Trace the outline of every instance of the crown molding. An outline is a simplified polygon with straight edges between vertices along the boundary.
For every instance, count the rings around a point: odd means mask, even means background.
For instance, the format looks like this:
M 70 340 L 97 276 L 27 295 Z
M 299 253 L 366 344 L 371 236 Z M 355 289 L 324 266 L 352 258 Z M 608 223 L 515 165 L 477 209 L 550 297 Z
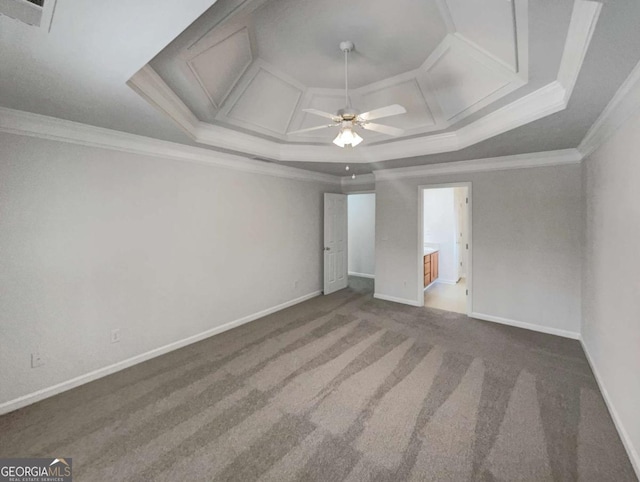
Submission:
M 388 180 L 405 179 L 440 175 L 481 172 L 555 166 L 575 164 L 579 164 L 582 159 L 581 153 L 576 149 L 565 149 L 567 150 L 550 151 L 472 160 L 433 164 L 413 167 L 378 170 L 373 171 L 375 182 Z
M 4 132 L 38 138 L 86 146 L 101 148 L 166 159 L 204 164 L 227 169 L 296 180 L 321 182 L 341 186 L 341 177 L 249 159 L 245 157 L 221 153 L 204 148 L 175 143 L 56 118 L 7 108 L 0 107 L 0 132 Z
M 92 147 L 107 149 L 179 161 L 199 163 L 234 170 L 297 180 L 322 182 L 347 188 L 368 185 L 379 181 L 439 175 L 541 167 L 581 163 L 583 153 L 577 149 L 570 149 L 473 160 L 459 161 L 404 168 L 377 170 L 370 174 L 358 175 L 355 180 L 348 177 L 342 177 L 259 161 L 240 156 L 222 153 L 199 147 L 190 146 L 88 125 L 52 117 L 0 107 L 0 131 L 20 135 Z M 640 67 L 636 67 L 634 73 L 633 92 L 637 101 L 635 107 L 640 107 Z
M 278 161 L 297 162 L 368 163 L 455 151 L 459 150 L 565 109 L 567 105 L 587 51 L 601 8 L 601 3 L 590 0 L 575 0 L 569 29 L 557 79 L 535 91 L 457 130 L 370 145 L 347 150 L 328 144 L 284 143 L 252 135 L 232 129 L 199 121 L 162 80 L 148 65 L 130 79 L 129 84 L 159 109 L 179 124 L 197 142 L 246 154 L 258 156 Z
M 578 149 L 585 158 L 594 152 L 613 134 L 626 123 L 629 118 L 640 110 L 640 61 L 617 91 L 611 100 L 597 119 L 588 131 L 578 147 Z

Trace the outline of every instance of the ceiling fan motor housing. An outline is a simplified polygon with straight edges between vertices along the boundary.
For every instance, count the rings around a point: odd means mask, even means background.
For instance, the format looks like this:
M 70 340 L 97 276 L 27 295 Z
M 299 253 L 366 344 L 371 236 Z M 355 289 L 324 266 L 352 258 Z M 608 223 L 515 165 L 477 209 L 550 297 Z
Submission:
M 341 51 L 344 52 L 350 52 L 354 50 L 354 43 L 351 41 L 342 41 L 339 46 Z
M 338 116 L 342 118 L 342 120 L 348 121 L 352 121 L 356 119 L 360 112 L 357 110 L 350 107 L 342 109 L 340 109 L 337 113 Z

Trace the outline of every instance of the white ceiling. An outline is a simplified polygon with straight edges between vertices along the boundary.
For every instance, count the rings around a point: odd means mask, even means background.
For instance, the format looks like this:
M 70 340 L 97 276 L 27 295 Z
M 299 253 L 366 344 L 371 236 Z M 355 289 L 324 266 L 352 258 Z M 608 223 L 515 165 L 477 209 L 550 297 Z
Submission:
M 217 32 L 236 27 L 238 22 L 260 10 L 272 8 L 279 0 L 219 0 L 185 0 L 178 3 L 166 0 L 87 2 L 83 0 L 59 0 L 49 33 L 0 15 L 0 105 L 98 126 L 191 145 L 197 144 L 173 120 L 125 84 L 127 79 L 156 56 L 153 66 L 164 55 L 179 55 L 181 36 L 198 29 L 202 41 L 211 28 L 211 18 L 217 18 Z M 263 58 L 252 22 L 245 31 L 250 41 L 237 41 L 224 61 L 200 64 L 204 77 L 216 80 L 205 89 L 196 81 L 195 86 L 180 70 L 157 69 L 166 83 L 187 106 L 192 116 L 210 123 L 211 130 L 203 129 L 206 148 L 246 152 L 243 147 L 216 146 L 215 139 L 237 136 L 247 146 L 260 145 L 266 139 L 305 147 L 310 142 L 327 149 L 324 138 L 290 140 L 282 133 L 289 114 L 277 101 L 271 108 L 265 98 L 265 117 L 255 117 L 247 98 L 240 101 L 242 88 L 251 96 L 262 90 L 249 86 L 252 76 L 291 106 L 299 89 L 303 92 L 290 116 L 288 130 L 315 122 L 299 112 L 304 102 L 333 111 L 342 104 L 341 94 L 328 83 L 325 87 L 307 86 L 274 57 Z M 575 147 L 640 56 L 640 4 L 635 0 L 621 0 L 605 3 L 571 101 L 565 110 L 488 140 L 451 153 L 385 161 L 385 167 L 424 164 L 562 148 Z M 421 77 L 410 72 L 388 77 L 381 73 L 381 81 L 359 87 L 358 106 L 390 102 L 394 99 L 410 108 L 408 114 L 387 120 L 408 129 L 423 131 L 411 135 L 411 140 L 426 139 L 476 123 L 498 108 L 507 108 L 556 78 L 574 0 L 558 0 L 551 2 L 529 2 L 527 28 L 529 63 L 517 65 L 520 73 L 528 66 L 528 84 L 488 103 L 476 102 L 477 109 L 456 121 L 455 112 L 473 97 L 457 96 L 428 87 L 428 75 Z M 514 64 L 505 11 L 499 9 L 513 5 L 507 0 L 447 0 L 449 17 L 437 9 L 449 38 L 455 30 L 476 50 L 494 60 L 504 71 L 512 70 Z M 338 173 L 341 166 L 331 163 L 290 163 L 307 169 Z M 318 51 L 336 49 L 335 68 L 341 72 L 342 59 L 335 46 L 343 38 L 321 38 L 327 45 L 318 47 Z M 479 96 L 492 89 L 473 73 L 470 91 Z M 382 37 L 355 37 L 358 52 Z M 455 10 L 481 5 L 489 5 L 462 19 Z M 402 24 L 395 23 L 386 38 L 403 34 Z M 425 47 L 425 60 L 437 53 L 440 42 L 435 49 Z M 357 172 L 370 171 L 374 164 L 358 164 Z M 442 128 L 442 120 L 455 115 L 450 126 Z M 381 0 L 370 0 L 368 6 L 393 3 Z M 488 22 L 484 15 L 495 15 L 496 22 Z M 267 115 L 270 110 L 285 110 L 275 116 Z M 227 127 L 223 137 L 215 129 Z M 439 77 L 452 81 L 445 73 Z M 379 146 L 394 145 L 395 140 Z M 365 143 L 380 142 L 367 138 Z M 467 66 L 461 61 L 456 68 Z
M 361 0 L 274 0 L 264 4 L 251 15 L 258 56 L 307 87 L 342 89 L 344 85 L 344 70 L 338 45 L 341 40 L 352 40 L 358 48 L 351 57 L 350 84 L 354 89 L 418 68 L 443 39 L 447 31 L 436 0 L 405 0 L 383 1 Z
M 403 105 L 408 113 L 380 122 L 405 129 L 405 136 L 419 135 L 447 128 L 526 84 L 528 76 L 527 0 L 430 0 L 426 1 L 342 0 L 221 0 L 149 64 L 199 120 L 288 143 L 325 143 L 335 136 L 335 128 L 294 136 L 288 132 L 322 124 L 323 120 L 302 111 L 310 107 L 333 113 L 344 106 L 344 57 L 338 46 L 340 40 L 352 40 L 357 47 L 350 56 L 349 77 L 351 103 L 362 112 L 396 103 Z M 363 134 L 367 143 L 391 140 L 386 136 L 368 131 Z

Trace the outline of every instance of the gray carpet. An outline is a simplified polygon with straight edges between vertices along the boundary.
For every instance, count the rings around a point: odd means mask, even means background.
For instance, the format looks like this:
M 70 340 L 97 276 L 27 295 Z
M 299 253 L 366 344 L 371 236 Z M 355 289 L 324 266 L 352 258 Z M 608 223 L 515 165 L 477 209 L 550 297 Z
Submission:
M 375 300 L 361 290 L 349 289 L 323 296 L 1 417 L 0 422 L 0 456 L 72 456 L 76 481 L 264 480 L 381 481 L 413 480 L 430 481 L 634 481 L 635 476 L 578 342 L 467 318 L 462 315 Z

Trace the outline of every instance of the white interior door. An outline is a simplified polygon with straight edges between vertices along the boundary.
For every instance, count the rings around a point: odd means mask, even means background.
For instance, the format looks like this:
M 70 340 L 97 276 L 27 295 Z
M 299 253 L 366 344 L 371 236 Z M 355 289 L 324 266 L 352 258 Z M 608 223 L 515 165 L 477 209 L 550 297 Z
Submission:
M 348 281 L 347 266 L 347 196 L 342 194 L 324 193 L 324 294 L 326 295 L 347 287 Z

